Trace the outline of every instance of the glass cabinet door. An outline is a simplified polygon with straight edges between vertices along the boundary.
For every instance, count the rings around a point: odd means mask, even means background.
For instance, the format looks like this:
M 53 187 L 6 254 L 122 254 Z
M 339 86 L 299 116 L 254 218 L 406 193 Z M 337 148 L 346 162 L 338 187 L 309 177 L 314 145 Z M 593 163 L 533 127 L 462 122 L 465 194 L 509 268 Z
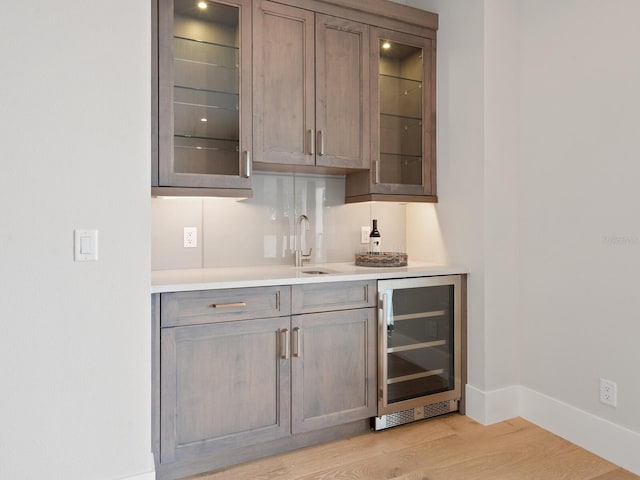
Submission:
M 460 377 L 459 368 L 460 308 L 458 276 L 444 281 L 439 277 L 411 279 L 405 281 L 379 282 L 379 292 L 384 306 L 380 323 L 381 364 L 379 372 L 384 403 L 381 414 L 399 410 L 396 406 L 407 408 L 428 403 L 424 398 L 441 394 L 442 401 L 452 394 L 458 395 Z
M 379 112 L 374 118 L 374 127 L 378 132 L 378 139 L 373 141 L 374 157 L 374 191 L 378 193 L 427 195 L 433 193 L 431 163 L 433 154 L 432 149 L 433 118 L 432 77 L 432 40 L 394 32 L 377 30 L 374 46 L 377 52 L 377 78 L 374 87 Z
M 159 133 L 159 174 L 161 186 L 249 188 L 251 128 L 243 128 L 243 122 L 251 124 L 251 111 L 250 84 L 251 80 L 250 53 L 242 50 L 250 45 L 250 5 L 245 1 L 220 2 L 201 0 L 161 0 L 159 8 Z M 248 69 L 243 66 L 248 58 Z

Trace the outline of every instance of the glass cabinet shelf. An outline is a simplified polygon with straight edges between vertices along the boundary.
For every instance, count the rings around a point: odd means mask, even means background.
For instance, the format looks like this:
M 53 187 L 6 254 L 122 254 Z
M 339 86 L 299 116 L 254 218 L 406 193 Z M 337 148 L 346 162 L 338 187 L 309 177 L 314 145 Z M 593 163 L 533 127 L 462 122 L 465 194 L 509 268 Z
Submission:
M 195 104 L 180 102 L 174 102 L 174 136 L 181 136 L 231 140 L 238 141 L 239 135 L 239 113 L 231 104 L 229 109 L 219 105 L 209 105 Z
M 423 136 L 422 119 L 406 115 L 385 114 L 380 114 L 380 144 L 381 160 L 387 160 L 382 158 L 385 154 L 398 155 L 409 157 L 422 158 L 423 146 Z
M 389 113 L 382 112 L 381 115 L 380 113 L 381 118 L 388 117 L 395 119 L 402 119 L 409 120 L 422 121 L 422 117 L 415 117 L 404 115 L 400 115 Z
M 230 46 L 182 37 L 174 37 L 174 85 L 209 91 L 218 91 L 239 94 L 239 75 L 238 71 L 239 51 L 237 47 Z
M 212 150 L 229 151 L 237 152 L 238 150 L 237 146 L 238 140 L 222 138 L 202 137 L 191 135 L 175 135 L 175 139 L 183 139 L 180 146 L 185 147 L 200 148 Z
M 178 103 L 196 106 L 204 106 L 224 109 L 232 111 L 239 111 L 239 94 L 236 92 L 229 92 L 194 88 L 187 86 L 180 86 L 176 85 L 174 88 L 174 103 Z
M 422 185 L 422 168 L 423 160 L 420 156 L 380 152 L 380 180 L 386 184 L 411 185 Z
M 212 138 L 205 138 L 193 136 L 183 136 L 175 135 L 174 140 L 174 159 L 176 172 L 186 174 L 191 173 L 225 175 L 237 175 L 240 169 L 238 160 L 239 142 L 235 140 Z
M 229 45 L 197 39 L 180 36 L 174 36 L 174 57 L 214 64 L 217 59 L 226 59 L 226 62 L 221 62 L 221 66 L 226 66 L 229 68 L 238 68 L 238 60 L 239 47 L 233 45 Z
M 413 83 L 413 87 L 416 88 L 420 89 L 422 87 L 422 83 L 421 79 L 410 78 L 386 73 L 380 73 L 379 76 L 380 78 L 384 78 L 401 81 L 411 82 Z
M 388 115 L 394 115 L 419 119 L 422 119 L 422 83 L 423 82 L 391 75 L 380 74 L 379 79 L 379 89 L 385 94 L 380 96 L 380 111 Z

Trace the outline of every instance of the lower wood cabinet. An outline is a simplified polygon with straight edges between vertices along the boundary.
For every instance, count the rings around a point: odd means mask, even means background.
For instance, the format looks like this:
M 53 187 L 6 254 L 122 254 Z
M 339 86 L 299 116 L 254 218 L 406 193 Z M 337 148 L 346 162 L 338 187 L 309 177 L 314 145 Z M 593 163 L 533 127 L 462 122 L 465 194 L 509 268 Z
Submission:
M 277 305 L 280 316 L 248 319 L 245 312 L 223 317 L 212 308 L 223 292 L 237 304 L 260 305 L 260 289 L 236 289 L 237 291 L 204 291 L 194 295 L 168 293 L 154 296 L 153 306 L 154 314 L 154 449 L 158 479 L 173 479 L 220 468 L 255 458 L 366 431 L 368 419 L 376 415 L 377 335 L 375 316 L 375 282 L 338 282 L 290 287 L 264 287 L 278 290 L 278 297 L 296 305 L 302 293 L 310 301 L 337 289 L 354 293 L 343 297 L 342 303 L 332 298 L 331 307 L 316 303 L 290 312 L 290 305 Z M 202 305 L 209 305 L 211 317 L 208 324 Z M 352 308 L 358 294 L 363 298 L 357 305 L 362 308 Z M 165 321 L 166 314 L 181 320 Z M 180 309 L 170 307 L 177 298 Z M 243 302 L 235 302 L 236 292 Z M 192 317 L 194 324 L 184 324 Z
M 163 328 L 161 334 L 161 462 L 173 462 L 222 449 L 230 449 L 290 435 L 290 397 L 288 393 L 290 386 L 290 362 L 278 354 L 277 332 L 288 329 L 289 317 L 264 319 L 168 328 Z
M 292 316 L 292 339 L 293 343 L 291 364 L 292 374 L 292 432 L 297 433 L 324 428 L 376 415 L 376 333 L 375 310 L 370 308 L 301 315 Z

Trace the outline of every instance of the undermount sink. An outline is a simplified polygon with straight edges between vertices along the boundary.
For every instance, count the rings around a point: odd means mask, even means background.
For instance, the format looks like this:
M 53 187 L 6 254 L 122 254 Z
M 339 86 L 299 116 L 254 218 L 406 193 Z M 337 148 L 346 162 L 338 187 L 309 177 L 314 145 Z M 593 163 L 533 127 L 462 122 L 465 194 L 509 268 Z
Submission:
M 312 275 L 318 275 L 327 274 L 331 273 L 331 272 L 324 270 L 303 270 L 300 272 L 305 274 Z

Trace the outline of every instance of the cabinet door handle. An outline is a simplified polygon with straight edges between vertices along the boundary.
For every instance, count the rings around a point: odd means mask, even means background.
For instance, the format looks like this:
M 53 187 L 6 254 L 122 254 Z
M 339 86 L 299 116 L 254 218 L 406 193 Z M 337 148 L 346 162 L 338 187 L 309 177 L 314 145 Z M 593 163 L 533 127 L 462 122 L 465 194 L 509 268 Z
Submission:
M 308 133 L 308 142 L 309 146 L 308 151 L 311 156 L 315 155 L 315 137 L 314 130 L 309 128 Z
M 377 160 L 373 162 L 374 174 L 374 184 L 376 184 L 376 185 L 380 183 L 380 162 L 381 161 Z
M 244 151 L 243 154 L 243 158 L 242 177 L 245 178 L 250 178 L 251 174 L 251 158 L 250 151 Z
M 289 359 L 289 334 L 288 329 L 280 329 L 280 359 Z
M 300 357 L 301 340 L 300 339 L 300 327 L 294 327 L 293 329 L 292 348 L 293 349 L 292 353 L 292 357 Z
M 210 305 L 211 308 L 239 308 L 246 307 L 246 302 L 237 302 L 235 303 L 214 304 Z
M 388 330 L 394 330 L 394 324 L 393 303 L 392 296 L 393 292 L 391 290 L 383 293 L 383 318 L 386 324 Z
M 325 154 L 325 149 L 324 134 L 322 130 L 318 130 L 318 154 L 321 156 Z

